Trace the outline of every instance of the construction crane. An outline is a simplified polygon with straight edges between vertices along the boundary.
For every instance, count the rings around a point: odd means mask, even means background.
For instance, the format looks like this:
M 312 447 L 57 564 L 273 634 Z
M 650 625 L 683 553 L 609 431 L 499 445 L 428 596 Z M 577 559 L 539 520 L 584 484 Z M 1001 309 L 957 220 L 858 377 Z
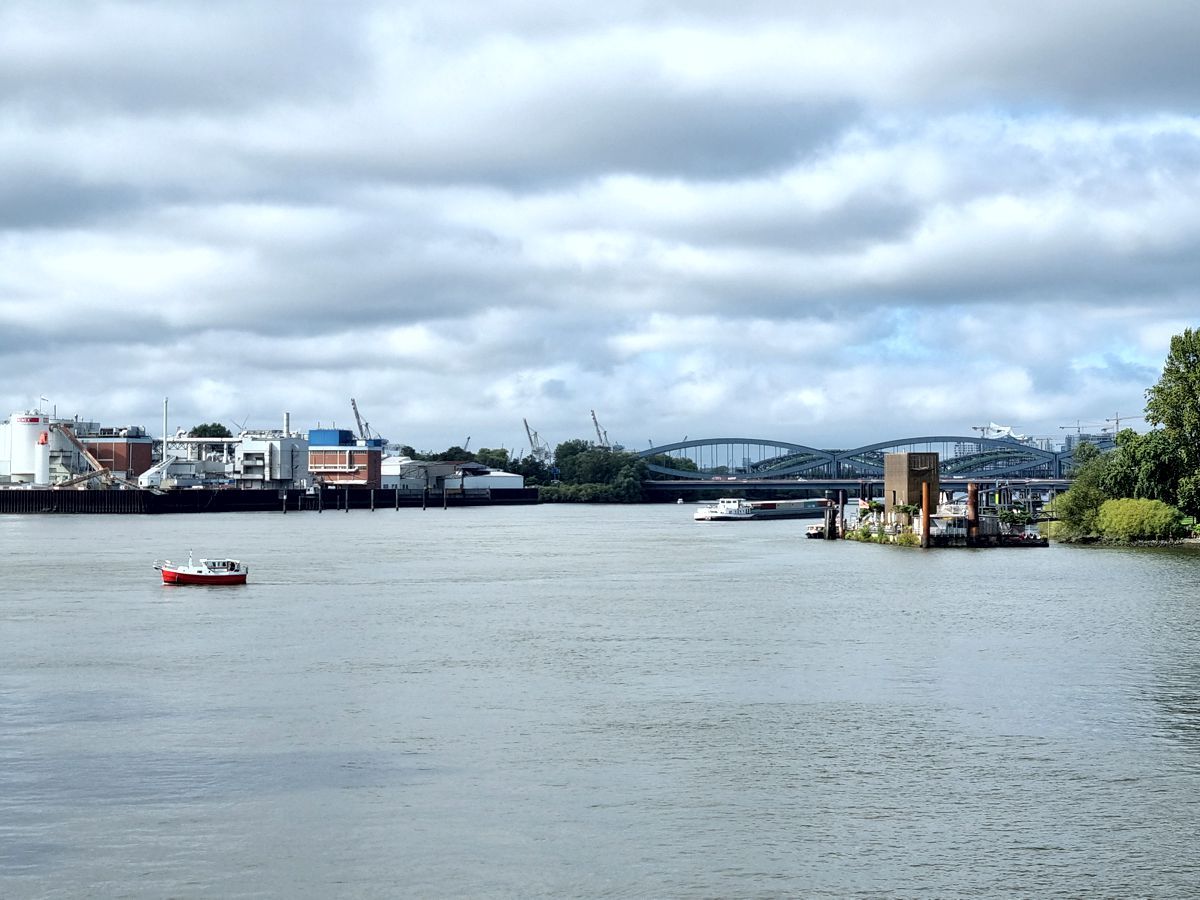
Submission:
M 1114 417 L 1106 419 L 1104 421 L 1114 423 L 1114 433 L 1120 432 L 1120 424 L 1123 417 L 1126 421 L 1133 420 L 1144 420 L 1145 416 L 1129 416 L 1121 417 L 1119 413 L 1115 413 Z
M 594 424 L 598 440 L 597 442 L 599 447 L 606 450 L 611 449 L 606 432 L 601 427 L 594 410 L 591 410 L 591 417 Z
M 551 454 L 548 446 L 530 426 L 526 418 L 522 420 L 524 424 L 530 444 L 530 454 L 536 461 L 544 463 L 549 461 Z
M 1082 430 L 1084 427 L 1091 428 L 1099 428 L 1103 431 L 1107 431 L 1107 426 L 1103 423 L 1090 423 L 1086 426 L 1083 426 L 1080 420 L 1079 420 L 1073 425 L 1059 425 L 1060 430 L 1068 430 L 1075 429 L 1078 435 L 1082 434 Z

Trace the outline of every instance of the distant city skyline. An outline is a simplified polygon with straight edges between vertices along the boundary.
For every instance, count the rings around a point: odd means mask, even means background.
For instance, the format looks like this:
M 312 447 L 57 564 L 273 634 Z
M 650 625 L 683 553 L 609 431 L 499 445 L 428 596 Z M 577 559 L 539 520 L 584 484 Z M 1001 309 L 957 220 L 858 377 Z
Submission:
M 611 439 L 601 425 L 593 422 L 591 433 L 568 436 L 549 443 L 534 429 L 533 434 L 541 449 L 553 452 L 559 443 L 582 440 L 597 446 L 606 446 L 612 449 L 638 452 L 690 441 L 694 443 L 720 439 L 745 438 L 767 442 L 778 440 L 824 450 L 844 450 L 910 438 L 946 437 L 954 439 L 954 455 L 975 453 L 981 445 L 980 437 L 992 440 L 1009 440 L 1046 450 L 1069 450 L 1080 441 L 1111 439 L 1115 431 L 1115 419 L 1089 426 L 1081 424 L 1068 428 L 1064 426 L 1060 435 L 1026 435 L 1013 433 L 1011 428 L 993 423 L 959 432 L 872 435 L 857 444 L 833 445 L 782 434 L 735 435 L 731 433 L 703 435 L 698 432 L 679 439 L 651 443 L 649 439 L 643 446 L 630 445 Z M 235 439 L 241 434 L 291 433 L 304 436 L 311 431 L 345 431 L 357 438 L 365 431 L 372 439 L 382 439 L 387 447 L 394 449 L 408 442 L 394 440 L 381 433 L 368 421 L 317 421 L 313 424 L 298 423 L 286 412 L 278 422 L 258 424 L 243 422 L 224 423 L 234 437 L 230 439 L 214 438 L 217 443 Z M 39 411 L 45 415 L 100 428 L 105 431 L 136 429 L 158 442 L 163 436 L 162 418 L 156 423 L 116 421 L 94 416 L 63 415 L 43 397 L 40 404 L 30 405 L 29 411 Z M 528 434 L 523 445 L 476 443 L 468 434 L 466 439 L 437 446 L 411 448 L 418 453 L 437 453 L 456 446 L 473 452 L 480 449 L 507 450 L 513 460 L 532 454 Z M 207 420 L 187 424 L 175 423 L 173 419 L 168 423 L 167 438 L 175 438 L 198 427 L 213 424 Z M 204 437 L 189 437 L 188 441 L 199 441 Z M 0 424 L 7 419 L 0 415 Z
M 1001 4 L 936 0 L 894 9 L 855 0 L 726 4 L 530 4 L 528 0 L 263 4 L 53 0 L 0 6 L 0 418 L 43 403 L 61 414 L 161 430 L 161 399 L 169 396 L 171 429 L 209 422 L 272 429 L 290 411 L 295 428 L 354 427 L 351 396 L 376 432 L 417 449 L 527 447 L 524 418 L 549 445 L 592 436 L 592 409 L 613 441 L 635 450 L 692 437 L 738 435 L 853 448 L 880 436 L 967 435 L 988 421 L 1056 441 L 1115 419 L 1141 430 L 1145 391 L 1158 380 L 1171 336 L 1200 324 L 1200 16 L 1182 0 L 1140 6 L 1103 0 Z

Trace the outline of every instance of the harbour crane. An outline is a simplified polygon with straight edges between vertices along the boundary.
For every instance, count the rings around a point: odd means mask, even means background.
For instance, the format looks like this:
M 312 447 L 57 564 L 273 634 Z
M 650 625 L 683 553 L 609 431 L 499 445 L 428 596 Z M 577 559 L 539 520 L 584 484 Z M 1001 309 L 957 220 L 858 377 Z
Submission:
M 603 449 L 607 450 L 611 449 L 607 436 L 607 432 L 602 429 L 595 413 L 594 408 L 591 412 L 591 417 L 594 424 L 598 440 L 598 446 Z
M 530 454 L 536 461 L 544 463 L 550 459 L 550 451 L 548 446 L 540 437 L 537 432 L 533 430 L 526 419 L 522 419 L 524 424 L 530 444 Z
M 361 417 L 357 405 L 356 400 L 352 397 L 350 401 L 360 437 L 364 440 L 370 439 L 369 423 L 365 423 Z

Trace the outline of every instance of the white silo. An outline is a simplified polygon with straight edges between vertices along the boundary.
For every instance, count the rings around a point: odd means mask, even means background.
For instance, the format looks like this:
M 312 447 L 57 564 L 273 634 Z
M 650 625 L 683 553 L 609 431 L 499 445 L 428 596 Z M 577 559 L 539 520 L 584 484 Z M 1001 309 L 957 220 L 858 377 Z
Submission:
M 14 412 L 10 417 L 11 463 L 11 477 L 13 482 L 24 483 L 49 483 L 49 449 L 48 438 L 50 418 L 38 412 Z M 43 480 L 39 482 L 38 475 L 44 475 Z M 43 440 L 42 434 L 48 436 Z
M 39 485 L 50 485 L 50 433 L 47 426 L 47 430 L 40 431 L 34 451 L 34 474 L 33 483 Z

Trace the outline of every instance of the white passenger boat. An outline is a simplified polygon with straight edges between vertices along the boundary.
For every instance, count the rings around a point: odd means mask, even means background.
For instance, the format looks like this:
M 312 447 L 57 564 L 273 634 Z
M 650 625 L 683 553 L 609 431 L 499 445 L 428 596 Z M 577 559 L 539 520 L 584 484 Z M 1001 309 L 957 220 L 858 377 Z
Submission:
M 698 521 L 741 521 L 783 518 L 811 518 L 821 516 L 828 502 L 823 499 L 752 501 L 739 498 L 721 498 L 715 504 L 701 507 L 694 512 L 694 519 Z

